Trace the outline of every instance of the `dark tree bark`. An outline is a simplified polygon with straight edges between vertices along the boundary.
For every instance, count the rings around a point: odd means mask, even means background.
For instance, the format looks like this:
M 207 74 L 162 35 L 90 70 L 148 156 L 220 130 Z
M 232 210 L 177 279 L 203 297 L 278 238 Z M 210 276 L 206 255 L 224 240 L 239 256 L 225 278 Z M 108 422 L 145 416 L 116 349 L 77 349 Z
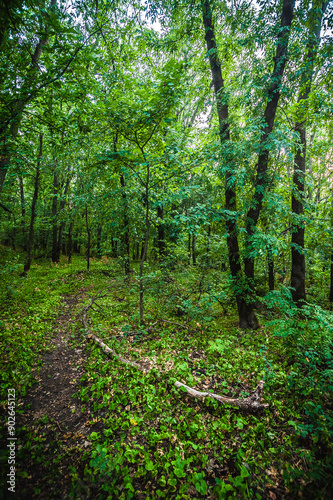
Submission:
M 98 258 L 101 258 L 102 254 L 101 241 L 102 230 L 102 226 L 99 222 L 97 229 L 97 254 Z
M 22 245 L 24 249 L 26 249 L 25 238 L 26 234 L 25 221 L 25 217 L 26 211 L 25 206 L 25 202 L 24 187 L 23 178 L 20 174 L 19 179 L 20 192 L 21 212 L 21 217 L 22 237 Z
M 159 259 L 160 263 L 162 262 L 165 257 L 165 227 L 163 223 L 164 210 L 162 205 L 157 206 L 157 216 L 159 220 L 158 221 L 157 226 L 158 234 L 157 247 L 158 245 Z
M 52 230 L 52 262 L 58 262 L 58 254 L 57 250 L 58 234 L 57 219 L 56 221 L 57 215 L 57 204 L 58 190 L 59 186 L 58 179 L 56 171 L 54 171 L 53 180 L 53 186 L 52 209 L 52 217 L 53 221 Z
M 130 252 L 129 231 L 128 210 L 126 190 L 125 189 L 126 185 L 124 176 L 125 175 L 121 174 L 120 181 L 122 189 L 123 209 L 123 221 L 122 244 L 122 249 L 124 260 L 124 270 L 126 275 L 129 275 L 130 271 Z
M 329 301 L 332 302 L 333 302 L 333 251 L 331 254 L 331 273 L 330 286 L 330 290 Z
M 58 234 L 56 245 L 56 258 L 55 262 L 59 262 L 60 260 L 60 256 L 62 247 L 63 233 L 65 226 L 65 222 L 61 221 L 59 225 Z M 66 197 L 68 193 L 70 182 L 70 175 L 68 172 L 68 175 L 64 191 L 61 197 L 60 204 L 60 208 L 59 210 L 60 216 L 62 215 L 66 204 Z
M 31 218 L 30 222 L 29 235 L 27 247 L 27 258 L 26 262 L 24 266 L 24 275 L 26 275 L 30 269 L 31 263 L 31 256 L 33 248 L 34 232 L 34 225 L 36 214 L 36 207 L 38 196 L 39 182 L 40 170 L 40 166 L 42 157 L 43 145 L 43 135 L 42 132 L 39 136 L 39 153 L 37 163 L 35 180 L 34 191 L 31 210 Z
M 87 239 L 87 255 L 86 253 L 87 259 L 87 269 L 89 272 L 90 264 L 90 259 L 91 241 L 91 229 L 89 225 L 88 216 L 88 209 L 86 204 L 85 209 L 85 219 L 86 223 Z
M 210 247 L 211 229 L 211 224 L 209 224 L 207 231 L 207 239 L 206 256 L 206 265 L 208 269 L 210 266 L 210 260 L 209 255 L 210 251 Z
M 6 175 L 11 163 L 11 147 L 10 143 L 16 140 L 23 112 L 27 104 L 35 98 L 37 90 L 33 90 L 39 70 L 38 63 L 41 56 L 43 47 L 48 43 L 48 31 L 46 26 L 45 31 L 45 36 L 38 41 L 34 51 L 31 55 L 31 62 L 19 93 L 19 97 L 14 97 L 12 101 L 6 104 L 6 106 L 2 106 L 0 121 L 0 194 L 1 194 Z M 51 7 L 56 6 L 56 0 L 51 0 Z
M 73 245 L 73 237 L 72 239 L 73 231 L 73 225 L 74 225 L 73 221 L 71 221 L 69 226 L 68 239 L 67 253 L 68 255 L 68 263 L 71 263 L 72 259 Z
M 75 254 L 79 254 L 80 252 L 80 246 L 78 242 L 79 237 L 79 233 L 77 232 L 76 232 L 74 237 L 73 244 L 73 250 Z
M 257 164 L 256 172 L 255 189 L 246 218 L 246 229 L 247 235 L 245 245 L 247 255 L 245 259 L 245 274 L 248 285 L 252 291 L 254 287 L 254 257 L 251 256 L 252 246 L 252 240 L 262 207 L 263 198 L 269 181 L 268 176 L 269 146 L 270 135 L 273 130 L 278 103 L 280 96 L 280 88 L 287 58 L 287 51 L 291 25 L 293 18 L 295 0 L 283 0 L 280 28 L 277 43 L 274 68 L 268 83 L 267 101 L 264 113 L 264 126 L 260 141 L 260 151 Z
M 269 289 L 270 291 L 274 291 L 275 287 L 274 266 L 274 261 L 272 253 L 270 249 L 267 251 L 268 271 L 268 279 Z
M 115 258 L 117 257 L 117 241 L 113 238 L 112 237 L 111 241 L 112 257 Z
M 257 329 L 259 325 L 254 313 L 252 302 L 246 301 L 246 293 L 238 283 L 243 281 L 240 259 L 236 219 L 237 210 L 236 195 L 236 189 L 234 179 L 236 171 L 236 167 L 233 157 L 225 159 L 228 166 L 225 177 L 225 207 L 228 214 L 233 214 L 226 217 L 228 255 L 231 274 L 234 282 L 239 319 L 239 326 L 244 329 L 250 328 Z M 212 17 L 212 12 L 209 0 L 205 0 L 203 4 L 203 20 L 205 31 L 205 39 L 208 52 L 216 102 L 219 122 L 219 132 L 221 145 L 226 145 L 230 140 L 229 113 L 227 98 L 224 94 L 224 82 L 222 77 L 221 64 L 218 58 L 217 48 Z
M 306 125 L 307 103 L 311 90 L 315 60 L 317 51 L 320 41 L 320 34 L 322 19 L 327 6 L 326 2 L 322 4 L 322 9 L 313 8 L 310 12 L 309 17 L 309 22 L 310 30 L 304 61 L 305 71 L 300 85 L 305 89 L 301 91 L 298 99 L 299 111 L 295 125 L 295 131 L 298 137 L 298 146 L 294 160 L 293 186 L 292 195 L 292 213 L 295 220 L 293 226 L 292 234 L 291 257 L 291 285 L 293 301 L 298 307 L 302 307 L 306 300 L 305 279 L 305 269 L 306 271 L 304 248 L 304 237 L 305 233 L 304 222 L 302 219 L 303 211 L 303 202 L 306 195 L 305 188 L 306 152 L 307 147 L 306 140 Z
M 142 148 L 141 149 L 142 154 L 147 164 L 146 169 L 145 198 L 146 211 L 145 216 L 145 224 L 146 228 L 145 239 L 143 250 L 140 262 L 140 269 L 139 273 L 140 283 L 140 296 L 139 300 L 140 318 L 140 326 L 144 326 L 144 319 L 143 298 L 144 294 L 143 273 L 143 266 L 147 256 L 150 230 L 149 211 L 149 193 L 150 171 L 150 167 L 149 163 L 146 159 L 145 155 Z
M 191 262 L 191 235 L 189 232 L 188 237 L 188 241 L 187 245 L 188 249 L 188 262 L 190 266 Z
M 129 231 L 128 208 L 126 189 L 126 185 L 125 178 L 123 173 L 121 173 L 120 178 L 120 183 L 122 190 L 122 198 L 123 204 L 122 202 L 123 216 L 123 230 L 121 236 L 121 250 L 123 255 L 124 261 L 124 267 L 125 275 L 129 276 L 130 270 L 130 250 Z M 113 145 L 114 153 L 118 152 L 117 151 L 118 133 L 114 136 Z
M 192 236 L 192 260 L 193 266 L 196 266 L 196 236 L 194 233 Z

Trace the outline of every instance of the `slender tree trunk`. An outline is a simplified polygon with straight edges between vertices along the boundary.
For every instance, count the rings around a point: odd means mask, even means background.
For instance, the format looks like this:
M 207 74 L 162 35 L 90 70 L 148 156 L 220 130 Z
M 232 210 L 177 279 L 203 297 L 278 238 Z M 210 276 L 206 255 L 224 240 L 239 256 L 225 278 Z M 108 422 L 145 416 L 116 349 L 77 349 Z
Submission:
M 304 227 L 304 223 L 301 219 L 303 212 L 303 201 L 305 186 L 305 175 L 306 135 L 305 126 L 299 123 L 296 131 L 300 138 L 300 147 L 297 152 L 295 157 L 293 181 L 292 202 L 292 214 L 298 218 L 295 228 L 292 233 L 291 258 L 292 263 L 291 268 L 291 284 L 293 301 L 300 307 L 303 305 L 306 299 L 305 284 L 305 266 L 304 243 L 304 238 L 305 232 Z
M 124 176 L 125 175 L 121 174 L 120 181 L 122 189 L 123 209 L 123 222 L 122 245 L 122 249 L 124 260 L 124 265 L 125 275 L 129 275 L 130 271 L 130 252 L 129 231 L 128 210 L 126 190 L 125 189 L 126 185 Z
M 52 262 L 58 262 L 57 257 L 57 240 L 58 242 L 57 233 L 58 233 L 57 222 L 56 217 L 57 219 L 57 207 L 58 185 L 58 180 L 56 171 L 54 171 L 53 182 L 53 187 L 52 210 L 53 225 L 52 230 Z
M 330 290 L 329 301 L 332 302 L 333 302 L 333 252 L 332 250 L 331 257 L 331 273 L 330 286 Z
M 2 192 L 3 186 L 7 172 L 10 166 L 11 160 L 11 154 L 10 147 L 8 143 L 8 136 L 12 142 L 16 139 L 25 106 L 36 96 L 36 91 L 31 91 L 34 87 L 35 80 L 40 71 L 38 63 L 41 56 L 43 47 L 48 43 L 48 29 L 41 26 L 41 30 L 46 34 L 39 40 L 31 57 L 31 63 L 21 87 L 18 99 L 15 97 L 9 106 L 3 106 L 1 118 L 0 133 L 0 195 Z M 51 0 L 51 7 L 56 6 L 56 0 Z
M 211 224 L 209 224 L 207 231 L 207 239 L 206 256 L 206 265 L 208 269 L 210 266 L 210 260 L 209 255 L 210 251 L 210 247 L 211 229 Z
M 126 185 L 125 178 L 123 173 L 121 173 L 120 178 L 120 182 L 122 190 L 122 197 L 123 205 L 122 203 L 123 213 L 123 231 L 121 237 L 121 250 L 123 254 L 124 262 L 124 267 L 125 275 L 128 276 L 130 272 L 130 250 L 129 231 L 128 208 L 126 189 Z M 113 145 L 114 153 L 118 152 L 117 151 L 118 134 L 114 135 Z
M 225 178 L 225 203 L 226 213 L 233 214 L 226 219 L 227 233 L 227 243 L 230 269 L 234 285 L 239 317 L 239 326 L 244 329 L 251 328 L 258 328 L 259 325 L 254 313 L 252 302 L 246 300 L 246 293 L 239 284 L 243 282 L 239 251 L 236 218 L 237 211 L 236 192 L 236 184 L 234 181 L 236 170 L 235 160 L 231 157 L 226 159 L 226 163 L 228 167 Z M 229 112 L 227 98 L 224 94 L 224 82 L 222 76 L 221 65 L 218 59 L 217 49 L 211 8 L 209 0 L 205 0 L 203 4 L 203 21 L 205 29 L 205 38 L 208 52 L 216 102 L 219 122 L 219 128 L 220 142 L 223 145 L 230 141 Z
M 29 235 L 27 249 L 27 258 L 26 262 L 24 266 L 24 275 L 26 275 L 30 269 L 31 263 L 31 256 L 33 248 L 34 230 L 34 225 L 36 214 L 36 207 L 38 196 L 39 181 L 40 171 L 40 166 L 42 158 L 43 146 L 43 135 L 44 134 L 40 133 L 39 138 L 39 153 L 37 163 L 35 180 L 34 191 L 31 210 L 31 218 L 30 222 Z
M 97 229 L 97 252 L 98 258 L 101 258 L 102 254 L 101 244 L 102 226 L 99 222 Z
M 146 205 L 145 222 L 146 230 L 144 247 L 141 258 L 140 263 L 139 279 L 140 281 L 140 296 L 139 300 L 140 318 L 140 326 L 144 326 L 144 306 L 143 302 L 144 294 L 143 271 L 143 266 L 146 259 L 148 247 L 150 229 L 149 212 L 149 193 L 150 171 L 150 166 L 145 157 L 143 150 L 141 149 L 142 153 L 147 165 L 145 191 L 145 201 Z
M 305 71 L 300 86 L 306 89 L 301 90 L 298 100 L 298 107 L 299 111 L 295 125 L 295 131 L 298 137 L 299 143 L 294 160 L 293 186 L 292 193 L 292 211 L 294 219 L 294 224 L 292 234 L 291 257 L 291 285 L 293 301 L 298 307 L 302 307 L 306 301 L 305 278 L 306 265 L 305 265 L 304 242 L 305 231 L 304 222 L 302 219 L 303 211 L 303 202 L 306 196 L 305 189 L 306 153 L 307 146 L 306 141 L 306 127 L 307 103 L 311 90 L 314 67 L 317 51 L 320 41 L 320 35 L 322 19 L 328 3 L 324 2 L 320 11 L 317 7 L 311 10 L 309 14 L 309 20 L 310 31 L 304 61 Z
M 192 260 L 193 266 L 196 266 L 196 236 L 194 233 L 192 236 Z
M 332 242 L 332 247 L 330 259 L 330 285 L 329 300 L 332 304 L 333 302 L 333 240 Z M 331 223 L 333 226 L 333 189 L 331 195 L 332 196 L 331 203 L 332 216 L 331 217 Z
M 80 247 L 78 243 L 79 234 L 80 233 L 76 232 L 74 237 L 73 244 L 73 250 L 75 254 L 79 254 L 80 252 Z
M 112 257 L 115 258 L 117 257 L 117 247 L 116 242 L 113 237 L 111 240 Z
M 188 241 L 187 245 L 188 249 L 188 263 L 190 266 L 191 262 L 191 233 L 189 233 L 188 236 Z
M 272 253 L 270 249 L 267 250 L 268 271 L 268 279 L 269 289 L 270 291 L 274 291 L 275 287 L 274 268 L 274 261 Z
M 87 269 L 89 272 L 90 264 L 90 256 L 91 238 L 91 230 L 88 221 L 88 213 L 87 204 L 85 207 L 85 216 L 87 235 Z
M 245 243 L 246 254 L 245 263 L 245 272 L 247 284 L 252 291 L 254 288 L 254 258 L 251 254 L 253 249 L 253 237 L 262 207 L 262 203 L 269 178 L 268 176 L 269 146 L 270 135 L 273 130 L 277 108 L 280 96 L 280 88 L 287 58 L 287 51 L 291 25 L 293 18 L 295 0 L 283 0 L 281 20 L 277 43 L 274 69 L 269 81 L 268 93 L 264 115 L 264 126 L 260 141 L 260 151 L 257 164 L 256 172 L 255 189 L 246 218 L 246 229 L 247 235 Z
M 23 178 L 20 174 L 19 178 L 20 192 L 21 212 L 21 218 L 22 236 L 23 248 L 26 249 L 25 236 L 26 238 L 25 217 L 26 212 L 25 205 L 24 186 L 23 179 Z
M 165 228 L 163 222 L 163 220 L 164 212 L 162 204 L 157 207 L 157 216 L 159 220 L 158 223 L 157 227 L 158 231 L 158 239 L 157 243 L 158 245 L 159 259 L 160 263 L 164 260 L 165 256 Z
M 68 257 L 68 263 L 71 263 L 72 259 L 73 243 L 72 235 L 73 233 L 73 225 L 74 225 L 73 221 L 71 221 L 69 226 L 68 239 L 68 245 L 67 249 Z
M 65 227 L 65 222 L 61 220 L 59 227 L 57 240 L 56 245 L 56 262 L 60 262 L 60 257 L 62 245 L 63 232 Z M 61 195 L 60 207 L 59 214 L 60 212 L 60 217 L 63 217 L 63 213 L 66 203 L 66 197 L 68 192 L 70 181 L 70 177 L 68 172 L 68 176 L 66 181 L 66 185 L 62 197 Z

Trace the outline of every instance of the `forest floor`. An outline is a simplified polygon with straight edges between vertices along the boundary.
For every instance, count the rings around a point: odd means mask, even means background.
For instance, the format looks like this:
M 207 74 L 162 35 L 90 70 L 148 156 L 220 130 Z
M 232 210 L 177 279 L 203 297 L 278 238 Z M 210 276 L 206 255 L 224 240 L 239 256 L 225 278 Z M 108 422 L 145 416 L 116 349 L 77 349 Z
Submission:
M 272 327 L 264 327 L 254 334 L 239 331 L 233 311 L 226 300 L 223 314 L 210 306 L 204 311 L 209 320 L 205 323 L 202 310 L 192 317 L 172 315 L 168 306 L 176 300 L 158 302 L 156 287 L 146 301 L 147 323 L 153 326 L 146 330 L 137 326 L 136 277 L 125 283 L 112 264 L 97 263 L 91 272 L 81 272 L 76 266 L 35 265 L 27 279 L 17 284 L 18 295 L 7 290 L 8 303 L 1 313 L 3 370 L 1 386 L 3 393 L 0 418 L 3 430 L 1 437 L 2 459 L 6 464 L 7 420 L 6 390 L 12 387 L 16 389 L 16 493 L 9 495 L 6 489 L 6 466 L 1 469 L 0 498 L 79 499 L 136 498 L 140 500 L 160 498 L 181 499 L 221 498 L 288 499 L 301 498 L 326 500 L 332 497 L 332 398 L 323 376 L 323 359 L 319 366 L 304 366 L 304 351 L 298 352 L 290 336 L 272 335 Z M 176 379 L 198 389 L 234 397 L 246 397 L 261 379 L 265 380 L 264 398 L 270 408 L 254 414 L 210 400 L 198 401 L 173 386 Z M 90 312 L 89 323 L 93 332 L 121 355 L 133 361 L 150 363 L 154 368 L 145 375 L 136 369 L 109 358 L 97 344 L 91 341 L 82 326 L 82 311 L 91 299 L 107 287 L 107 292 Z M 305 352 L 308 365 L 315 362 L 310 346 Z
M 84 478 L 84 464 L 82 460 L 83 452 L 92 445 L 89 439 L 92 424 L 89 420 L 90 411 L 86 406 L 82 413 L 83 405 L 79 398 L 74 397 L 79 385 L 78 381 L 84 372 L 84 365 L 87 355 L 84 348 L 75 348 L 71 343 L 71 334 L 77 312 L 78 296 L 85 298 L 84 289 L 75 295 L 63 295 L 62 312 L 56 319 L 53 327 L 55 335 L 50 344 L 51 349 L 43 357 L 43 365 L 38 374 L 38 383 L 31 388 L 21 402 L 24 409 L 17 422 L 18 427 L 21 431 L 18 437 L 21 442 L 40 439 L 42 445 L 34 444 L 25 456 L 25 476 L 19 481 L 17 497 L 21 499 L 28 498 L 60 498 L 64 499 L 68 498 L 71 491 L 73 478 L 69 471 L 76 466 L 78 477 Z M 37 467 L 34 459 L 38 450 L 42 459 Z M 90 496 L 89 488 L 85 488 L 85 497 Z M 94 429 L 100 430 L 101 424 L 95 424 Z

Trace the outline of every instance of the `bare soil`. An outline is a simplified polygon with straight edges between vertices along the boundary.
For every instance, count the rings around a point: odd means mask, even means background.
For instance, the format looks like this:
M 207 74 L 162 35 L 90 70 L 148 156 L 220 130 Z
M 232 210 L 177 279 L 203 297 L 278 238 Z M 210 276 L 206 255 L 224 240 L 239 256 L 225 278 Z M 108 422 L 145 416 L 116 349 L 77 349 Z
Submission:
M 18 416 L 18 455 L 17 459 L 19 472 L 24 472 L 25 478 L 17 478 L 17 499 L 41 499 L 94 498 L 98 492 L 84 480 L 84 469 L 88 454 L 91 443 L 88 438 L 92 431 L 102 431 L 102 424 L 92 422 L 90 406 L 82 404 L 78 398 L 72 398 L 78 389 L 78 383 L 84 372 L 84 366 L 88 355 L 84 344 L 76 348 L 71 345 L 72 337 L 78 317 L 78 298 L 85 295 L 84 290 L 75 296 L 67 295 L 63 297 L 63 310 L 55 321 L 52 348 L 43 358 L 44 362 L 38 376 L 38 384 L 33 387 L 22 400 L 24 412 Z M 72 488 L 73 477 L 79 480 L 75 492 Z

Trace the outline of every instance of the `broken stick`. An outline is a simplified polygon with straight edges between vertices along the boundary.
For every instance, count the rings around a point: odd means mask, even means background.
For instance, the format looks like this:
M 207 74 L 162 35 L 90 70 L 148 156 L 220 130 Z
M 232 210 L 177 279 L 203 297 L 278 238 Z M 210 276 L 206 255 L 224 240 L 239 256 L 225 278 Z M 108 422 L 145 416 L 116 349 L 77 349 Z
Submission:
M 176 387 L 184 387 L 190 396 L 201 399 L 208 397 L 212 398 L 223 404 L 228 404 L 239 408 L 245 410 L 250 410 L 255 411 L 266 408 L 270 405 L 260 403 L 263 393 L 264 381 L 261 380 L 256 388 L 249 397 L 241 399 L 218 395 L 213 393 L 207 392 L 201 392 L 186 385 L 178 381 L 174 382 Z
M 223 396 L 208 392 L 201 392 L 188 386 L 181 382 L 177 381 L 174 383 L 177 388 L 183 387 L 190 396 L 201 399 L 208 397 L 216 400 L 222 404 L 228 404 L 239 408 L 243 410 L 251 411 L 255 412 L 262 409 L 268 408 L 270 404 L 264 404 L 260 402 L 263 394 L 264 381 L 261 380 L 255 390 L 246 398 L 232 398 L 225 396 Z M 101 294 L 91 300 L 91 301 L 83 310 L 83 314 L 82 321 L 85 328 L 88 333 L 88 339 L 91 339 L 98 343 L 107 355 L 117 358 L 121 362 L 135 367 L 146 375 L 151 369 L 153 365 L 147 366 L 147 362 L 141 364 L 124 358 L 111 349 L 100 339 L 92 333 L 88 325 L 87 316 L 88 311 L 97 299 L 101 297 Z

